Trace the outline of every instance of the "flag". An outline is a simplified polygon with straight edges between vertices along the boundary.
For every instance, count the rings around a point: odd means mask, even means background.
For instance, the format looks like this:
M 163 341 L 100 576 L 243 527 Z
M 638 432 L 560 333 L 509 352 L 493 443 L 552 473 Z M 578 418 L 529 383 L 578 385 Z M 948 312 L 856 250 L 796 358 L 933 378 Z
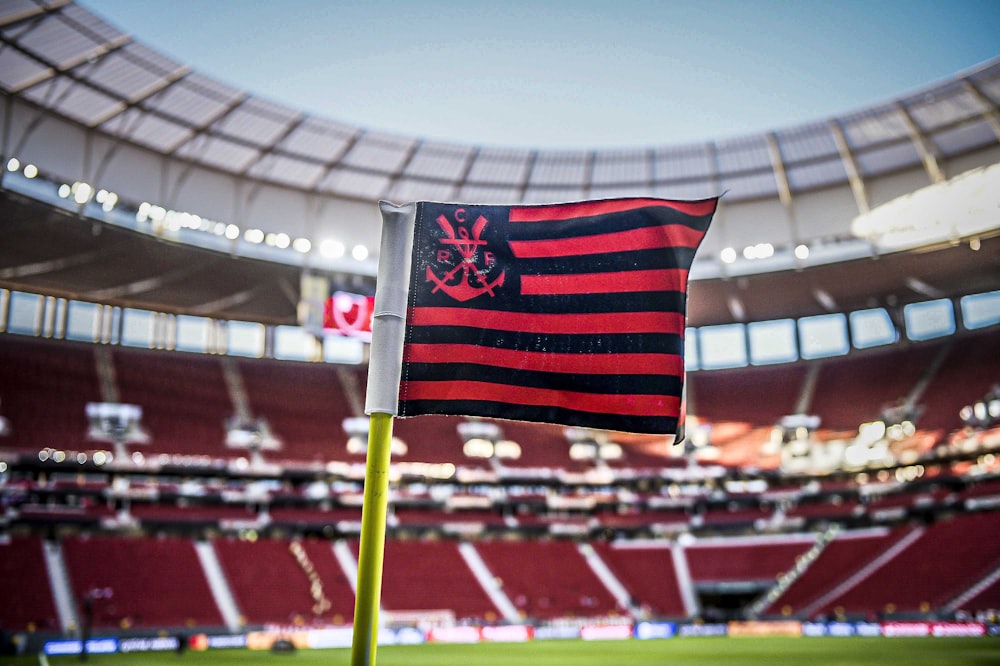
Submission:
M 416 203 L 398 401 L 398 417 L 445 414 L 499 418 L 641 433 L 675 434 L 680 420 L 684 372 L 684 338 L 688 272 L 716 208 L 717 198 L 695 201 L 629 198 L 538 206 L 467 205 L 426 202 Z

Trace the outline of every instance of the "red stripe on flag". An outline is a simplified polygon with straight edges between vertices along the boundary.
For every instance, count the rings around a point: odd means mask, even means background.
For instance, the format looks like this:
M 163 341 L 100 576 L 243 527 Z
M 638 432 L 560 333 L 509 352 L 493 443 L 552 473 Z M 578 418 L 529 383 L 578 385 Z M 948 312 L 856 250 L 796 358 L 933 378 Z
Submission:
M 626 271 L 611 273 L 532 275 L 521 275 L 521 295 L 545 295 L 676 291 L 686 291 L 687 277 L 688 271 L 683 269 L 658 269 L 654 270 Z
M 705 233 L 682 225 L 666 225 L 657 227 L 647 227 L 626 231 L 558 239 L 544 240 L 510 241 L 509 244 L 516 258 L 532 258 L 572 256 L 676 247 L 696 248 Z
M 648 353 L 626 354 L 566 354 L 505 349 L 462 344 L 408 344 L 404 349 L 404 361 L 410 363 L 454 363 L 487 365 L 520 370 L 575 374 L 606 374 L 611 375 L 628 374 L 671 375 L 680 377 L 684 369 L 682 357 L 675 354 Z
M 430 307 L 417 307 L 410 310 L 408 320 L 409 326 L 462 326 L 515 332 L 565 334 L 646 333 L 684 334 L 685 317 L 682 313 L 670 312 L 577 313 L 560 314 L 527 313 L 464 308 Z
M 717 202 L 716 198 L 702 201 L 674 201 L 646 198 L 586 202 L 548 206 L 512 207 L 509 214 L 509 222 L 532 222 L 555 221 L 625 212 L 650 207 L 666 207 L 691 216 L 704 216 L 714 213 Z
M 598 394 L 515 386 L 476 381 L 411 381 L 402 383 L 400 398 L 405 401 L 431 400 L 436 401 L 487 401 L 511 404 L 561 408 L 585 412 L 634 416 L 677 415 L 681 399 L 675 396 Z

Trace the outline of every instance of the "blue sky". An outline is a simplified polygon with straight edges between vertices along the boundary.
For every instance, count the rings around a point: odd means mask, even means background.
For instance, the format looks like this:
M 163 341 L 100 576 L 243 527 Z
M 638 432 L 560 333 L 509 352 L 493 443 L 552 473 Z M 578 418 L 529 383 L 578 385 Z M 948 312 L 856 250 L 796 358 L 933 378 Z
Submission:
M 846 0 L 752 0 L 553 2 L 395 1 L 79 0 L 105 18 L 147 44 L 231 85 L 330 118 L 373 129 L 450 141 L 491 145 L 573 148 L 675 144 L 725 138 L 817 120 L 904 94 L 1000 55 L 1000 1 Z

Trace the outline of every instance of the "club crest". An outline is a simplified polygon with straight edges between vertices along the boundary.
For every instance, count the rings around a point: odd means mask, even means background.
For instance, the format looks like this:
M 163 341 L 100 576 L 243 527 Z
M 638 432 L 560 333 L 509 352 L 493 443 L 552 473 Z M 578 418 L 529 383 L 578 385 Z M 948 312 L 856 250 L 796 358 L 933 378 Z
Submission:
M 488 226 L 488 220 L 480 214 L 469 228 L 467 210 L 459 207 L 454 214 L 454 224 L 443 214 L 438 216 L 436 220 L 444 235 L 438 239 L 442 246 L 435 252 L 434 264 L 426 266 L 426 281 L 433 283 L 432 293 L 441 291 L 458 301 L 463 302 L 485 294 L 493 297 L 495 289 L 504 285 L 505 269 L 494 277 L 489 276 L 497 264 L 495 256 L 489 249 L 487 241 L 482 238 L 483 230 Z

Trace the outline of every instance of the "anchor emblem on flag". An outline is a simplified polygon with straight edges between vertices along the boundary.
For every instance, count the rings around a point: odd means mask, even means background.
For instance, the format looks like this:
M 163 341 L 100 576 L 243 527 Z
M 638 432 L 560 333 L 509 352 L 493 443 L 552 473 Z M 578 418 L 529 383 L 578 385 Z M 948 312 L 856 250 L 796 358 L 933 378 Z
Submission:
M 491 267 L 496 263 L 494 255 L 487 248 L 487 241 L 482 239 L 482 233 L 488 224 L 488 220 L 480 214 L 472 225 L 471 232 L 464 224 L 467 220 L 467 211 L 462 207 L 455 211 L 455 220 L 458 225 L 457 229 L 445 215 L 439 215 L 436 220 L 445 235 L 438 240 L 444 247 L 438 250 L 436 257 L 438 263 L 450 266 L 442 276 L 438 276 L 429 264 L 426 268 L 426 280 L 434 284 L 432 292 L 442 291 L 458 301 L 463 302 L 484 294 L 494 295 L 494 290 L 504 284 L 505 270 L 492 280 L 487 277 Z M 477 263 L 481 256 L 485 264 L 481 269 Z M 449 265 L 457 259 L 457 265 Z

